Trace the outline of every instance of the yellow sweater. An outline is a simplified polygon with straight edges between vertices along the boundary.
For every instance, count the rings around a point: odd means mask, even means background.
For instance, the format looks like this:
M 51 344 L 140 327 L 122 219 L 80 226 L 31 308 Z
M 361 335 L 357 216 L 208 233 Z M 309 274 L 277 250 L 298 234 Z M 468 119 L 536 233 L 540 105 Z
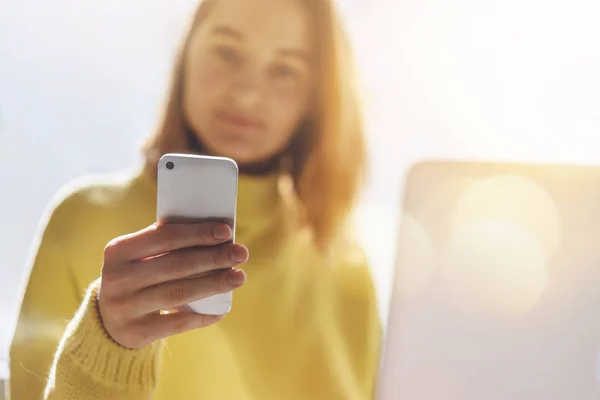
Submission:
M 107 337 L 98 319 L 95 297 L 104 246 L 110 239 L 145 227 L 155 220 L 156 184 L 147 173 L 137 173 L 126 177 L 89 179 L 70 186 L 59 198 L 45 225 L 31 271 L 11 349 L 10 390 L 13 400 L 40 400 L 45 387 L 49 399 L 155 399 L 160 400 L 237 399 L 366 399 L 372 397 L 378 360 L 380 329 L 374 290 L 368 267 L 356 246 L 335 249 L 335 259 L 326 261 L 312 244 L 307 231 L 286 231 L 279 216 L 284 207 L 278 195 L 275 177 L 258 178 L 240 177 L 236 239 L 250 249 L 250 260 L 244 267 L 248 276 L 246 285 L 235 292 L 232 310 L 219 324 L 169 338 L 141 350 L 131 350 L 119 346 Z

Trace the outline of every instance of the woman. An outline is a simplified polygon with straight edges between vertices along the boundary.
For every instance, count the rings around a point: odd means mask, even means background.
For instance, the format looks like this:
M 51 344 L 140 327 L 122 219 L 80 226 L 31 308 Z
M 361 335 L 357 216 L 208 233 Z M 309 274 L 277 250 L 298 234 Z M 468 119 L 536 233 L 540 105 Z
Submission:
M 15 400 L 39 398 L 43 390 L 49 399 L 364 399 L 372 396 L 378 357 L 380 329 L 373 285 L 364 258 L 343 227 L 355 197 L 363 167 L 364 146 L 347 45 L 330 0 L 212 0 L 201 3 L 175 65 L 173 83 L 160 129 L 146 145 L 146 166 L 131 178 L 87 180 L 66 191 L 49 217 L 34 262 L 11 351 L 11 391 Z M 232 233 L 228 227 L 216 224 L 154 226 L 157 158 L 167 152 L 198 152 L 233 157 L 241 167 L 236 238 L 240 244 L 224 244 Z M 223 318 L 181 312 L 168 314 L 160 311 L 234 289 L 233 310 Z M 222 266 L 237 267 L 212 278 L 181 279 Z

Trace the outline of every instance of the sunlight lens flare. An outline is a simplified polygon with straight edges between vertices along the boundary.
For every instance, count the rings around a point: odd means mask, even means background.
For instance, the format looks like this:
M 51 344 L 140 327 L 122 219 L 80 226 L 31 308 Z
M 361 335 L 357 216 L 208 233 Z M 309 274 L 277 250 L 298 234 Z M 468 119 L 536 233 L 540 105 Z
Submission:
M 448 286 L 449 293 L 458 306 L 468 311 L 490 312 L 496 315 L 518 316 L 528 313 L 539 303 L 547 283 L 547 258 L 545 249 L 539 241 L 527 231 L 516 224 L 500 220 L 490 220 L 462 226 L 456 233 L 454 239 L 448 248 L 444 259 L 443 274 Z
M 453 231 L 460 230 L 461 226 L 480 221 L 491 220 L 497 220 L 515 223 L 535 236 L 542 244 L 549 258 L 557 251 L 561 241 L 561 229 L 559 215 L 555 202 L 545 190 L 530 179 L 515 175 L 499 175 L 475 182 L 462 194 L 458 201 L 453 218 Z
M 436 244 L 444 243 L 452 233 L 453 228 L 450 218 L 459 198 L 473 183 L 472 179 L 464 178 L 457 178 L 437 183 L 429 183 L 425 185 L 427 193 L 423 200 L 419 200 L 414 206 L 421 222 L 426 226 L 432 240 Z

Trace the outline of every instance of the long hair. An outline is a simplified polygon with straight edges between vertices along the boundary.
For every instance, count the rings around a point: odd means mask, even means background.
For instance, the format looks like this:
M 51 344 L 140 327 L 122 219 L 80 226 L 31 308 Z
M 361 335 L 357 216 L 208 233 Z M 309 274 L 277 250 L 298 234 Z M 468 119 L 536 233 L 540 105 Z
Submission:
M 359 96 L 350 45 L 332 0 L 303 0 L 312 19 L 316 38 L 317 56 L 316 80 L 313 111 L 300 125 L 286 152 L 291 160 L 290 175 L 298 205 L 303 212 L 303 221 L 311 230 L 315 244 L 325 251 L 338 234 L 355 203 L 364 176 L 365 164 L 365 144 Z M 148 167 L 155 168 L 158 158 L 168 152 L 190 152 L 189 129 L 184 119 L 182 108 L 183 76 L 183 62 L 192 34 L 205 18 L 215 0 L 205 0 L 200 3 L 176 56 L 167 99 L 158 129 L 144 145 Z

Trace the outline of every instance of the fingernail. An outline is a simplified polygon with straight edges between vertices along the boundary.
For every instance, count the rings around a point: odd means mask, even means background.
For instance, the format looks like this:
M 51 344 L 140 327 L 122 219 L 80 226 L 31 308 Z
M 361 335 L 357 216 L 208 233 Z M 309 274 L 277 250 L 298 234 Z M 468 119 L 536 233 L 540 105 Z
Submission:
M 213 229 L 213 235 L 215 239 L 220 240 L 224 240 L 229 239 L 230 235 L 230 229 L 227 225 L 219 224 L 220 225 L 216 225 Z
M 236 286 L 240 285 L 244 283 L 246 278 L 245 273 L 241 270 L 233 270 L 228 272 L 228 280 L 231 285 L 235 285 Z
M 237 246 L 231 248 L 230 255 L 232 261 L 239 263 L 244 262 L 246 259 L 246 252 L 245 248 Z

